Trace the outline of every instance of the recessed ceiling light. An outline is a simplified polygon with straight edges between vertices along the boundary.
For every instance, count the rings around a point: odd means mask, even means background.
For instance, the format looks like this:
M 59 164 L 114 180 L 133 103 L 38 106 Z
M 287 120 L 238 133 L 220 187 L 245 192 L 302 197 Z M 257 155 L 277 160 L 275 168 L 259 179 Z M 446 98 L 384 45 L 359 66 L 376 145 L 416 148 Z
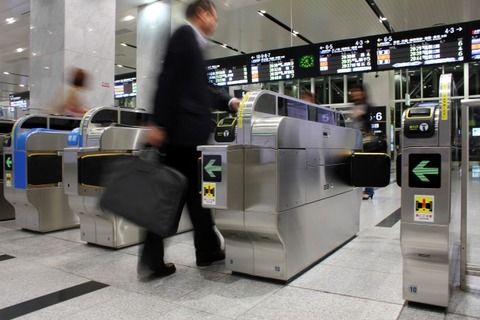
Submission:
M 11 18 L 6 18 L 5 20 L 7 24 L 12 24 L 16 22 L 17 20 L 13 17 L 9 17 Z
M 17 48 L 16 51 L 17 53 L 21 53 L 21 52 L 25 51 L 25 48 Z
M 129 15 L 125 16 L 123 19 L 122 17 L 122 21 L 130 21 L 135 19 L 135 16 Z
M 9 75 L 11 73 L 7 72 L 3 72 L 4 75 Z

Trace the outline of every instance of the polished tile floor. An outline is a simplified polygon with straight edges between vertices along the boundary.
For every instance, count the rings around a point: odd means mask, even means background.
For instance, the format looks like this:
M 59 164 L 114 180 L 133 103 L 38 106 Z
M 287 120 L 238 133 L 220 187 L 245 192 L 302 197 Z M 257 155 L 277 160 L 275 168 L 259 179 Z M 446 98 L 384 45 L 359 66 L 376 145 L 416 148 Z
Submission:
M 176 264 L 178 272 L 168 277 L 143 283 L 137 279 L 136 270 L 138 246 L 115 251 L 86 244 L 81 241 L 78 229 L 49 233 L 44 235 L 18 230 L 13 221 L 0 222 L 0 314 L 23 314 L 20 319 L 240 319 L 270 319 L 274 320 L 289 319 L 440 319 L 457 320 L 480 319 L 480 293 L 467 293 L 457 290 L 453 293 L 448 311 L 407 305 L 402 300 L 402 260 L 400 248 L 400 222 L 395 223 L 392 227 L 375 227 L 379 222 L 396 211 L 400 206 L 400 189 L 394 184 L 377 191 L 373 200 L 363 201 L 361 209 L 360 232 L 356 238 L 298 278 L 287 285 L 282 285 L 233 275 L 220 264 L 204 268 L 196 268 L 191 232 L 178 235 L 167 240 L 166 259 Z M 88 293 L 60 302 L 56 299 L 89 285 L 91 281 L 105 284 Z M 52 297 L 45 307 L 37 307 Z M 25 314 L 25 310 L 33 311 Z

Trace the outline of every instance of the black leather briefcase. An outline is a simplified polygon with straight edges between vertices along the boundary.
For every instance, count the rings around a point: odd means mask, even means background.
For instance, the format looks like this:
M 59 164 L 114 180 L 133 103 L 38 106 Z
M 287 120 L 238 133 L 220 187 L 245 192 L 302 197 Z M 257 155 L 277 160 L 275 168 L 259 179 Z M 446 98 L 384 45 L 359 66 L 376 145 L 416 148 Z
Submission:
M 104 174 L 105 188 L 100 200 L 99 204 L 102 209 L 123 217 L 140 226 L 163 237 L 171 236 L 176 233 L 185 201 L 187 186 L 187 180 L 181 173 L 172 168 L 152 159 L 145 159 L 137 157 L 131 157 L 131 159 L 123 159 L 113 164 L 109 170 Z

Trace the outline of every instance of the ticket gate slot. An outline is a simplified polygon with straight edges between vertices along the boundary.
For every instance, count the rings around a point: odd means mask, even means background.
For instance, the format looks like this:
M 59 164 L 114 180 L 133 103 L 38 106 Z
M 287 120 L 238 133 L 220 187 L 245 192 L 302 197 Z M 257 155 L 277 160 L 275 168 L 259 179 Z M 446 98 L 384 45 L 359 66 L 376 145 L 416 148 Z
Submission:
M 216 224 L 226 241 L 226 265 L 231 271 L 279 280 L 288 281 L 330 252 L 353 237 L 359 230 L 359 212 L 362 190 L 351 185 L 350 178 L 341 173 L 350 170 L 352 153 L 361 149 L 360 131 L 337 125 L 338 114 L 332 110 L 271 92 L 260 91 L 251 93 L 244 98 L 236 120 L 225 118 L 219 122 L 215 135 L 216 144 L 198 147 L 202 154 L 202 201 L 204 207 L 214 209 Z
M 147 131 L 146 127 L 141 127 L 147 123 L 148 113 L 134 110 L 122 110 L 106 108 L 100 108 L 85 115 L 83 120 L 80 135 L 85 147 L 69 147 L 64 150 L 63 166 L 64 174 L 64 187 L 73 211 L 80 217 L 80 223 L 81 239 L 86 242 L 112 248 L 120 248 L 141 243 L 145 235 L 143 229 L 125 219 L 111 213 L 102 211 L 98 206 L 98 199 L 103 190 L 101 178 L 114 162 L 125 157 L 137 156 L 139 151 L 143 148 L 144 136 Z M 191 230 L 191 223 L 184 213 L 180 222 L 179 231 Z
M 46 232 L 74 227 L 78 225 L 78 219 L 69 207 L 67 199 L 63 192 L 62 179 L 62 150 L 66 147 L 69 131 L 80 124 L 80 119 L 66 117 L 44 116 L 26 116 L 19 119 L 14 125 L 11 146 L 4 149 L 4 174 L 12 182 L 5 185 L 4 196 L 15 207 L 16 226 L 33 231 Z M 40 125 L 44 128 L 32 128 Z M 14 163 L 10 168 L 7 163 Z
M 451 122 L 451 101 L 447 98 L 440 104 L 424 104 L 405 110 L 403 117 L 402 153 L 401 162 L 402 197 L 401 214 L 401 246 L 403 258 L 403 296 L 405 300 L 445 307 L 448 306 L 450 288 L 455 281 L 454 273 L 458 268 L 459 225 L 457 221 L 458 212 L 452 205 L 456 192 L 452 192 L 452 179 L 456 178 L 456 172 L 452 169 Z M 441 87 L 444 95 L 449 94 L 451 77 L 441 76 Z M 449 83 L 447 88 L 445 82 Z
M 4 220 L 15 219 L 15 211 L 13 206 L 5 199 L 4 194 L 4 184 L 11 184 L 11 174 L 7 177 L 3 176 L 5 171 L 10 171 L 13 164 L 12 156 L 6 158 L 4 163 L 3 150 L 3 146 L 6 144 L 8 147 L 10 143 L 12 128 L 13 130 L 14 121 L 6 120 L 0 120 L 0 154 L 1 168 L 5 168 L 2 171 L 2 175 L 0 179 L 0 221 Z

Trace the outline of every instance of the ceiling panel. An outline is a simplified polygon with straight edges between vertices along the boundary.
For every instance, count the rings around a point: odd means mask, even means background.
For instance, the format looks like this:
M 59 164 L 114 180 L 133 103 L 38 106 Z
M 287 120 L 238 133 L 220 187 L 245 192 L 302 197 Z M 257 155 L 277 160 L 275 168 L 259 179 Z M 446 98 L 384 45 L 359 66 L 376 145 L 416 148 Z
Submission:
M 257 13 L 258 10 L 264 10 L 285 24 L 291 26 L 314 43 L 382 33 L 386 31 L 364 0 L 271 0 L 259 2 L 234 10 L 225 7 L 221 1 L 217 3 L 219 14 L 219 22 L 217 31 L 213 38 L 246 52 L 253 52 L 291 46 L 303 45 L 307 43 L 293 36 L 289 32 Z M 209 51 L 211 57 L 218 57 L 235 54 L 231 51 L 218 47 Z
M 429 27 L 436 25 L 449 24 L 480 19 L 480 1 L 476 0 L 404 0 L 400 1 L 384 0 L 375 0 L 378 6 L 388 19 L 395 30 L 396 31 L 401 31 Z

